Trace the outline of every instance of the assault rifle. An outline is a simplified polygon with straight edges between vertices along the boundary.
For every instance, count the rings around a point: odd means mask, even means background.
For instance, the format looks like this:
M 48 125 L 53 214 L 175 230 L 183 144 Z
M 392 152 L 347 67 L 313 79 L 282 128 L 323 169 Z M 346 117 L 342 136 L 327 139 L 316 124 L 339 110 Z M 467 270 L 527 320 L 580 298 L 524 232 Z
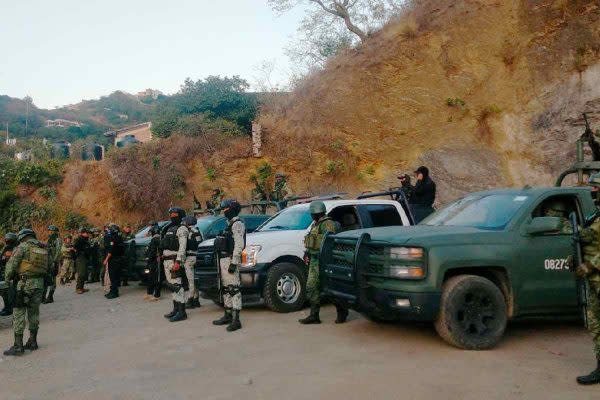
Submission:
M 587 142 L 591 149 L 593 157 L 593 161 L 600 161 L 600 143 L 598 143 L 594 134 L 592 130 L 586 113 L 583 113 L 583 117 L 585 122 L 585 126 L 586 128 L 584 133 L 582 134 L 581 139 L 587 141 Z
M 577 267 L 584 262 L 581 248 L 581 244 L 579 228 L 576 212 L 571 212 L 569 219 L 573 230 L 572 241 L 574 254 L 573 255 L 573 262 L 571 266 L 571 271 L 575 271 Z M 577 278 L 577 292 L 579 305 L 582 309 L 583 319 L 585 327 L 588 328 L 587 307 L 587 302 L 589 289 L 587 278 Z

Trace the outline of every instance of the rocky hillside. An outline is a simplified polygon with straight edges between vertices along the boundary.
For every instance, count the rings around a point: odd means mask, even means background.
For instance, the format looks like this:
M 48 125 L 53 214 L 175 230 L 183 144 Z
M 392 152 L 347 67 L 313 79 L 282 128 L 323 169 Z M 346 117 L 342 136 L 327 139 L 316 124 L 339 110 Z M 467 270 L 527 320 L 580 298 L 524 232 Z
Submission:
M 558 173 L 574 160 L 574 141 L 584 131 L 580 112 L 589 111 L 593 126 L 600 128 L 600 3 L 596 0 L 423 0 L 371 38 L 358 49 L 350 50 L 330 61 L 324 70 L 309 77 L 288 97 L 277 99 L 263 106 L 260 121 L 266 130 L 263 160 L 252 159 L 248 149 L 232 154 L 231 148 L 244 149 L 247 141 L 233 139 L 230 147 L 190 161 L 185 174 L 186 190 L 171 201 L 190 205 L 192 188 L 204 199 L 211 187 L 220 186 L 233 195 L 246 198 L 250 188 L 248 177 L 257 164 L 264 161 L 292 175 L 291 183 L 296 192 L 362 191 L 397 186 L 396 173 L 412 171 L 419 164 L 429 165 L 439 186 L 439 200 L 443 203 L 470 191 L 491 187 L 521 185 L 550 185 Z M 60 199 L 99 222 L 120 212 L 118 204 L 105 205 L 101 200 L 117 189 L 110 184 L 110 167 L 99 166 L 76 173 L 85 184 L 62 184 Z M 143 219 L 148 215 L 131 215 L 131 219 Z M 207 170 L 211 171 L 211 181 L 207 180 Z

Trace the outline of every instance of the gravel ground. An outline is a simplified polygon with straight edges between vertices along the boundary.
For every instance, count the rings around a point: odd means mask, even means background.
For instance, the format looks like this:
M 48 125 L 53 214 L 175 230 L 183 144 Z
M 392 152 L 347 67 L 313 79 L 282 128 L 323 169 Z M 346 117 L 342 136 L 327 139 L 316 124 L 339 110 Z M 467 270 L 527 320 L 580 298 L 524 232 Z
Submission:
M 136 286 L 124 288 L 121 299 L 106 301 L 99 285 L 91 285 L 89 294 L 76 296 L 72 286 L 57 289 L 55 304 L 43 305 L 38 351 L 19 358 L 0 356 L 0 398 L 4 400 L 21 399 L 271 399 L 487 399 L 600 399 L 600 387 L 578 387 L 574 380 L 576 375 L 591 370 L 594 363 L 591 342 L 584 329 L 574 323 L 556 322 L 533 322 L 512 324 L 501 344 L 493 351 L 469 352 L 452 348 L 440 340 L 430 325 L 410 324 L 375 324 L 354 313 L 347 324 L 338 326 L 333 323 L 335 310 L 327 306 L 322 313 L 323 324 L 318 326 L 300 326 L 296 320 L 307 313 L 276 314 L 259 307 L 243 311 L 243 330 L 231 334 L 210 322 L 221 315 L 221 309 L 205 301 L 202 309 L 190 310 L 187 322 L 168 323 L 161 315 L 170 310 L 170 300 L 166 297 L 155 303 L 143 302 L 143 289 Z M 0 345 L 7 347 L 12 343 L 11 318 L 1 318 L 0 323 Z

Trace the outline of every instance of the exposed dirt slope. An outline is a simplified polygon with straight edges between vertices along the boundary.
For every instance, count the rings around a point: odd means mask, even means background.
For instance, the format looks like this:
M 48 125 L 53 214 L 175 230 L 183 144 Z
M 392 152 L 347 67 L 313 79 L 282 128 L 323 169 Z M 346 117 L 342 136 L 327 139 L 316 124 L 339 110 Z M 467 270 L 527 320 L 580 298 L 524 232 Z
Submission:
M 413 10 L 388 26 L 361 46 L 332 60 L 324 70 L 306 79 L 292 95 L 264 107 L 260 121 L 267 130 L 263 160 L 249 158 L 246 150 L 236 158 L 211 155 L 211 166 L 200 160 L 193 161 L 185 178 L 189 191 L 175 201 L 189 207 L 192 188 L 205 200 L 211 187 L 222 186 L 231 196 L 246 197 L 249 190 L 248 176 L 259 162 L 268 161 L 277 169 L 292 174 L 291 183 L 296 192 L 315 192 L 375 190 L 397 185 L 396 174 L 401 171 L 409 172 L 422 163 L 430 166 L 438 183 L 440 202 L 446 202 L 466 192 L 491 187 L 530 184 L 551 184 L 558 172 L 572 163 L 574 142 L 583 131 L 580 112 L 589 111 L 594 126 L 600 128 L 600 4 L 597 0 L 524 0 L 518 1 L 430 0 L 418 2 Z M 87 165 L 61 186 L 61 198 L 94 220 L 140 220 L 149 216 L 121 212 L 118 205 L 107 199 L 111 189 L 105 167 Z M 209 166 L 217 172 L 215 181 L 209 182 L 206 177 Z

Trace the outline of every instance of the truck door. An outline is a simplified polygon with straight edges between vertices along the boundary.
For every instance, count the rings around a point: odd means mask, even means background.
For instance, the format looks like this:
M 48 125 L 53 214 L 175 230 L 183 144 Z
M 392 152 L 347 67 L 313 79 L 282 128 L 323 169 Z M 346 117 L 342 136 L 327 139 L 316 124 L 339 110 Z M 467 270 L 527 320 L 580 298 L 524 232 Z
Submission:
M 382 227 L 391 226 L 403 226 L 404 224 L 398 210 L 394 205 L 388 204 L 364 204 L 358 206 L 359 211 L 363 224 L 362 228 Z
M 577 306 L 577 290 L 575 276 L 568 268 L 568 258 L 574 253 L 571 234 L 567 232 L 555 232 L 536 236 L 523 233 L 524 241 L 521 254 L 521 263 L 520 267 L 521 283 L 517 301 L 520 308 L 520 313 L 535 314 L 558 314 L 576 312 Z M 567 219 L 571 212 L 575 211 L 580 216 L 580 208 L 575 195 L 561 195 L 559 196 L 552 196 L 540 201 L 531 214 L 531 219 L 524 224 L 526 225 L 534 218 L 548 216 L 556 216 L 564 218 L 564 223 L 571 227 Z

